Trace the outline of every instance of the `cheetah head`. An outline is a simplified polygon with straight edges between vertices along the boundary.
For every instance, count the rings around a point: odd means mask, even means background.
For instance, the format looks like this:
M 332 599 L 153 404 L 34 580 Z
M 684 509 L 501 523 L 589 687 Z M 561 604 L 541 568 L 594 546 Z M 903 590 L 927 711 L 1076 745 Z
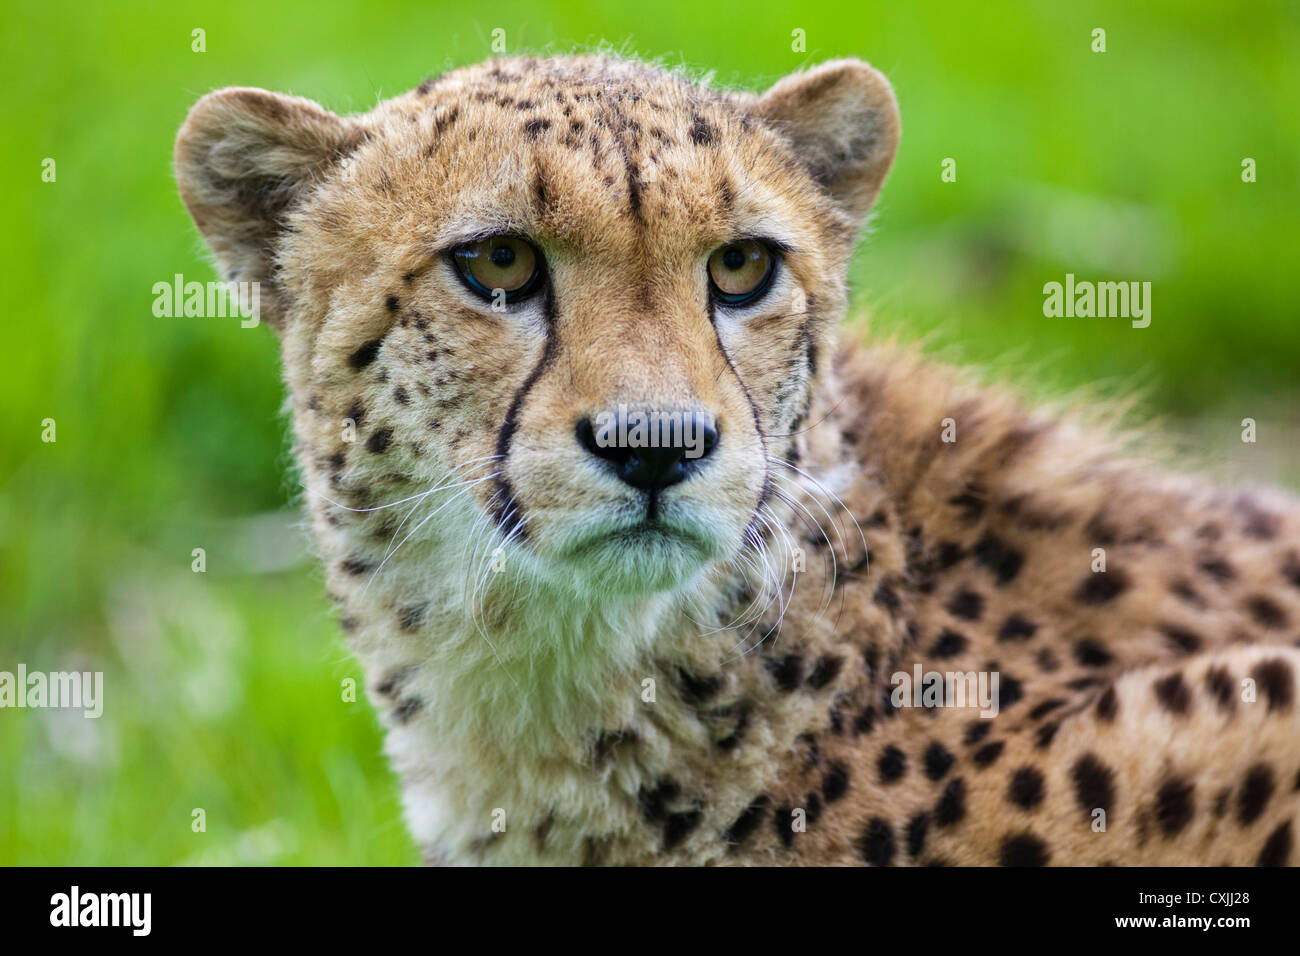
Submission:
M 777 458 L 791 454 L 826 370 L 834 326 L 845 308 L 847 258 L 892 161 L 900 131 L 889 83 L 866 63 L 844 59 L 784 78 L 762 95 L 714 91 L 679 74 L 632 62 L 594 57 L 508 59 L 450 72 L 359 116 L 339 117 L 306 100 L 241 87 L 211 93 L 194 107 L 178 137 L 175 164 L 182 197 L 228 280 L 259 283 L 264 316 L 280 335 L 307 483 L 337 498 L 353 488 L 397 500 L 440 486 L 464 493 L 438 500 L 441 513 L 420 531 L 420 540 L 460 551 L 470 536 L 491 537 L 535 579 L 593 594 L 649 594 L 682 587 L 703 569 L 731 560 L 755 530 Z

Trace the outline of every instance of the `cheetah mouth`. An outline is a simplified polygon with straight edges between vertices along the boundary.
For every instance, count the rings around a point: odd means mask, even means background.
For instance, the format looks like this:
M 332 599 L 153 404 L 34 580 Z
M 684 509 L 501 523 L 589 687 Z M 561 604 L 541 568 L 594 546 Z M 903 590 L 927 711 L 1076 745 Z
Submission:
M 719 556 L 719 544 L 704 529 L 677 522 L 667 522 L 660 518 L 642 518 L 634 522 L 590 529 L 560 553 L 560 562 L 565 569 L 608 593 L 641 594 L 663 591 L 679 586 L 707 563 Z
M 646 552 L 667 548 L 694 548 L 703 551 L 712 550 L 710 544 L 700 532 L 695 529 L 665 522 L 661 518 L 647 517 L 636 522 L 602 530 L 585 537 L 568 551 L 575 558 L 581 559 L 596 551 L 612 548 Z

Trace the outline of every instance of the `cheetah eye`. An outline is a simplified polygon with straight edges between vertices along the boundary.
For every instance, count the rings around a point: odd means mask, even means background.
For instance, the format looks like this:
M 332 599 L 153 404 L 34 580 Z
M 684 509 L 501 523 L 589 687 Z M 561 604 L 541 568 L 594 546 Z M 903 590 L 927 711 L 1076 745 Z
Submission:
M 742 240 L 722 246 L 711 254 L 708 261 L 710 291 L 715 301 L 728 306 L 744 306 L 758 300 L 768 289 L 775 271 L 776 257 L 767 244 L 757 240 Z
M 507 302 L 516 302 L 528 297 L 540 287 L 543 274 L 541 254 L 526 240 L 510 236 L 496 236 L 466 244 L 452 250 L 451 257 L 461 277 L 472 290 L 488 300 L 494 299 L 500 290 Z

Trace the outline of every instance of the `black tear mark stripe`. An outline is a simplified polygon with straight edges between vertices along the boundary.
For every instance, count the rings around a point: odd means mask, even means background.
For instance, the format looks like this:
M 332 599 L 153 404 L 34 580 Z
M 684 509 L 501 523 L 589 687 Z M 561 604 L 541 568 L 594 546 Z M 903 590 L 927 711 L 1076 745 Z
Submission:
M 764 475 L 763 490 L 756 508 L 760 507 L 767 498 L 770 482 L 770 466 L 767 459 L 768 439 L 762 428 L 758 407 L 748 387 L 737 370 L 721 339 L 716 320 L 715 305 L 713 299 L 705 293 L 708 299 L 708 318 L 715 332 L 715 339 L 719 352 L 743 393 L 751 411 L 754 427 L 764 455 Z
M 519 539 L 523 540 L 527 535 L 522 514 L 517 514 L 519 510 L 513 489 L 505 473 L 505 468 L 521 410 L 529 393 L 546 370 L 553 364 L 557 350 L 555 325 L 556 309 L 553 289 L 548 288 L 543 305 L 546 334 L 542 356 L 513 397 L 498 435 L 496 446 L 498 477 L 496 482 L 500 499 L 494 510 L 493 519 L 499 531 L 505 536 L 519 530 Z M 504 523 L 514 514 L 514 525 L 507 530 Z

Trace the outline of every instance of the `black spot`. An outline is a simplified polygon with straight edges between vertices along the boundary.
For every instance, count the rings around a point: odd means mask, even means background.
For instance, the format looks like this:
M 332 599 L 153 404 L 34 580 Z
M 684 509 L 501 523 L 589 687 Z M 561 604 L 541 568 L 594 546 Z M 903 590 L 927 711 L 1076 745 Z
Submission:
M 824 656 L 817 661 L 812 671 L 807 678 L 807 684 L 810 688 L 818 690 L 823 688 L 837 677 L 843 666 L 843 658 L 832 656 Z
M 394 399 L 398 404 L 405 405 L 410 405 L 410 400 L 409 395 L 404 387 L 399 386 L 395 388 L 393 393 Z
M 728 735 L 716 741 L 715 746 L 724 751 L 734 750 L 740 743 L 750 720 L 750 708 L 746 705 L 741 705 L 734 727 Z M 723 708 L 726 712 L 731 712 L 735 708 Z
M 1028 717 L 1032 720 L 1037 720 L 1063 705 L 1067 702 L 1060 698 L 1053 698 L 1040 703 L 1030 710 Z
M 593 764 L 598 768 L 604 767 L 615 754 L 618 746 L 625 741 L 631 743 L 638 739 L 636 732 L 631 730 L 620 730 L 618 731 L 603 731 L 595 740 L 592 749 L 592 756 Z
M 365 343 L 353 352 L 348 359 L 348 363 L 351 368 L 359 370 L 368 366 L 374 361 L 382 344 L 383 339 L 375 339 Z
M 928 813 L 922 812 L 912 817 L 908 822 L 906 834 L 909 855 L 915 859 L 919 857 L 923 851 L 929 828 L 930 819 Z
M 973 621 L 980 619 L 985 601 L 981 595 L 968 589 L 963 589 L 952 596 L 947 606 L 947 610 L 956 617 Z
M 966 552 L 961 546 L 953 542 L 944 541 L 939 543 L 936 549 L 934 559 L 934 566 L 937 571 L 946 571 L 965 558 Z
M 1044 672 L 1056 672 L 1060 667 L 1060 661 L 1050 647 L 1039 648 L 1035 658 L 1038 665 Z
M 341 571 L 350 576 L 359 576 L 371 570 L 372 565 L 363 559 L 353 557 L 342 561 L 338 566 Z
M 1274 776 L 1272 770 L 1267 764 L 1258 763 L 1249 769 L 1238 793 L 1237 812 L 1239 822 L 1244 825 L 1252 823 L 1261 816 L 1275 788 Z
M 773 818 L 774 829 L 783 845 L 788 848 L 792 845 L 795 833 L 793 829 L 793 809 L 787 805 L 775 807 Z
M 959 822 L 966 816 L 966 790 L 963 778 L 958 777 L 949 782 L 937 804 L 934 813 L 934 819 L 938 826 L 945 827 L 953 825 Z
M 397 312 L 400 306 L 399 300 L 397 296 L 390 293 L 385 300 L 385 307 L 390 312 Z
M 992 722 L 983 720 L 973 722 L 968 725 L 964 738 L 964 743 L 968 745 L 972 745 L 983 741 L 989 734 L 992 730 Z
M 1041 773 L 1035 767 L 1025 766 L 1015 771 L 1010 781 L 1007 796 L 1010 801 L 1024 809 L 1029 810 L 1034 809 L 1042 802 L 1044 794 L 1044 781 Z
M 1220 709 L 1224 711 L 1232 711 L 1235 707 L 1235 684 L 1231 674 L 1223 667 L 1211 667 L 1206 671 L 1205 682 L 1207 691 L 1216 701 Z
M 829 727 L 832 733 L 838 735 L 843 733 L 844 725 L 844 709 L 847 705 L 848 700 L 847 695 L 840 694 L 836 697 L 828 711 L 828 719 Z
M 1175 672 L 1166 677 L 1156 680 L 1153 684 L 1153 690 L 1161 706 L 1173 714 L 1182 715 L 1186 713 L 1190 703 L 1190 693 L 1180 673 Z
M 843 797 L 849 789 L 850 776 L 847 768 L 844 764 L 836 762 L 831 765 L 829 770 L 823 779 L 822 790 L 823 797 L 828 804 Z
M 924 756 L 925 775 L 931 780 L 937 781 L 943 778 L 951 767 L 955 760 L 953 754 L 939 743 L 934 742 L 927 749 Z
M 870 706 L 866 706 L 858 715 L 855 719 L 853 726 L 853 734 L 856 736 L 866 733 L 870 733 L 874 727 L 875 717 L 875 710 Z
M 696 809 L 669 814 L 664 822 L 663 831 L 664 838 L 663 845 L 664 850 L 670 850 L 679 845 L 695 828 L 700 822 L 703 815 L 701 811 Z
M 892 613 L 896 612 L 900 609 L 901 603 L 896 590 L 888 583 L 882 582 L 877 588 L 873 596 L 874 602 Z
M 931 656 L 938 658 L 949 658 L 959 654 L 968 646 L 968 640 L 964 635 L 949 629 L 944 629 L 930 651 Z
M 1173 836 L 1185 827 L 1193 816 L 1193 805 L 1192 796 L 1195 785 L 1184 778 L 1173 778 L 1166 781 L 1157 792 L 1155 810 L 1157 822 L 1166 836 Z
M 691 704 L 700 704 L 711 698 L 721 689 L 723 679 L 719 676 L 698 677 L 681 668 L 678 668 L 678 678 L 683 697 Z
M 878 759 L 877 765 L 881 780 L 885 783 L 895 783 L 906 773 L 906 756 L 900 749 L 893 745 L 889 745 L 883 751 Z
M 1291 821 L 1289 820 L 1276 828 L 1265 843 L 1256 862 L 1256 866 L 1282 866 L 1287 864 L 1292 847 Z
M 765 660 L 766 668 L 782 691 L 791 692 L 798 687 L 802 676 L 803 668 L 802 659 L 794 654 L 778 658 Z
M 1201 638 L 1193 632 L 1180 626 L 1166 624 L 1161 626 L 1161 629 L 1168 639 L 1172 647 L 1180 653 L 1188 654 L 1198 651 L 1203 642 Z
M 820 797 L 815 792 L 811 792 L 805 795 L 805 809 L 806 819 L 808 823 L 814 823 L 820 817 L 823 805 Z
M 387 450 L 391 442 L 393 431 L 390 427 L 377 430 L 371 434 L 367 440 L 366 445 L 367 450 L 373 453 L 381 454 Z
M 1273 600 L 1263 595 L 1252 595 L 1245 602 L 1245 608 L 1255 621 L 1262 627 L 1275 630 L 1287 627 L 1289 622 L 1286 612 Z
M 993 572 L 998 586 L 1004 586 L 1016 578 L 1023 565 L 1023 554 L 992 534 L 987 534 L 974 545 L 972 552 L 976 562 Z
M 1198 567 L 1208 575 L 1219 582 L 1227 582 L 1235 579 L 1236 573 L 1234 568 L 1221 558 L 1214 556 L 1208 556 L 1198 561 Z
M 891 688 L 886 687 L 881 689 L 881 698 L 880 702 L 881 710 L 881 716 L 887 719 L 893 719 L 899 716 L 900 707 L 895 706 L 892 699 L 893 692 Z
M 1013 613 L 1004 621 L 997 635 L 999 641 L 1022 641 L 1027 640 L 1035 634 L 1038 628 L 1037 624 L 1029 620 L 1019 613 Z
M 1053 722 L 1042 726 L 1035 735 L 1035 746 L 1039 749 L 1045 749 L 1049 748 L 1060 728 L 1059 722 Z
M 1023 698 L 1022 683 L 1017 679 L 1008 675 L 1001 675 L 999 682 L 999 708 L 1004 709 L 1013 705 Z
M 761 795 L 752 802 L 722 834 L 723 841 L 731 845 L 738 845 L 744 842 L 758 827 L 769 802 L 767 795 Z
M 381 695 L 387 697 L 393 696 L 406 680 L 411 676 L 415 669 L 411 667 L 399 667 L 385 675 L 382 681 L 376 686 L 376 692 Z
M 998 760 L 1005 748 L 1005 742 L 1000 740 L 991 742 L 978 749 L 971 757 L 977 767 L 982 768 L 989 766 Z
M 1287 556 L 1282 567 L 1280 569 L 1282 575 L 1295 587 L 1300 588 L 1300 556 L 1293 552 L 1287 554 Z
M 978 520 L 985 510 L 986 504 L 982 487 L 972 484 L 967 491 L 954 496 L 948 499 L 949 503 L 959 508 L 963 513 L 959 516 L 964 522 L 972 524 Z
M 1001 865 L 1007 867 L 1038 867 L 1046 865 L 1049 859 L 1047 847 L 1041 839 L 1029 833 L 1023 833 L 1007 837 L 1003 840 L 1000 856 Z
M 1117 694 L 1114 685 L 1109 685 L 1097 700 L 1096 713 L 1098 718 L 1104 721 L 1114 721 L 1118 708 Z
M 1268 701 L 1270 711 L 1290 709 L 1294 694 L 1294 681 L 1292 669 L 1288 662 L 1279 657 L 1259 662 L 1251 671 L 1251 675 L 1262 690 Z
M 1118 538 L 1118 532 L 1102 512 L 1098 512 L 1084 526 L 1084 533 L 1095 543 L 1104 547 L 1108 547 L 1114 544 Z
M 795 748 L 804 752 L 803 761 L 805 768 L 812 768 L 820 762 L 820 751 L 817 739 L 812 733 L 802 733 L 795 738 Z
M 415 605 L 401 608 L 398 616 L 399 626 L 402 630 L 409 631 L 416 630 L 424 621 L 427 611 L 427 605 Z
M 1110 664 L 1113 660 L 1111 653 L 1095 640 L 1086 638 L 1076 642 L 1073 649 L 1076 660 L 1083 666 L 1092 667 L 1104 667 Z
M 1090 815 L 1093 810 L 1100 808 L 1109 813 L 1114 801 L 1114 775 L 1112 770 L 1091 753 L 1086 753 L 1076 761 L 1071 770 L 1077 801 L 1080 808 Z
M 1277 537 L 1280 522 L 1277 516 L 1248 507 L 1247 509 L 1248 514 L 1244 529 L 1246 535 L 1257 540 L 1271 540 Z
M 1129 588 L 1130 583 L 1127 577 L 1122 571 L 1112 570 L 1105 572 L 1089 573 L 1080 583 L 1075 593 L 1075 599 L 1085 604 L 1096 605 L 1108 603 L 1116 598 Z
M 1188 605 L 1201 610 L 1206 606 L 1204 600 L 1186 579 L 1181 579 L 1170 585 L 1171 592 Z
M 406 698 L 399 702 L 392 712 L 394 717 L 400 725 L 408 723 L 411 718 L 422 709 L 423 705 L 422 701 L 416 698 Z
M 365 413 L 364 405 L 358 400 L 354 402 L 348 411 L 346 418 L 350 419 L 356 426 L 360 426 L 363 421 Z
M 690 138 L 695 145 L 704 146 L 710 145 L 714 142 L 715 132 L 713 128 L 703 117 L 696 115 L 693 120 L 692 127 L 690 133 Z
M 870 820 L 860 842 L 861 856 L 868 864 L 874 866 L 887 866 L 892 863 L 895 853 L 895 839 L 890 823 L 879 817 Z
M 660 781 L 653 789 L 648 789 L 643 785 L 638 793 L 638 803 L 645 818 L 651 822 L 661 822 L 667 817 L 667 805 L 680 795 L 680 786 L 671 778 Z
M 528 121 L 524 124 L 523 129 L 524 133 L 528 139 L 536 139 L 543 132 L 549 129 L 551 125 L 551 121 L 543 118 L 536 118 Z

